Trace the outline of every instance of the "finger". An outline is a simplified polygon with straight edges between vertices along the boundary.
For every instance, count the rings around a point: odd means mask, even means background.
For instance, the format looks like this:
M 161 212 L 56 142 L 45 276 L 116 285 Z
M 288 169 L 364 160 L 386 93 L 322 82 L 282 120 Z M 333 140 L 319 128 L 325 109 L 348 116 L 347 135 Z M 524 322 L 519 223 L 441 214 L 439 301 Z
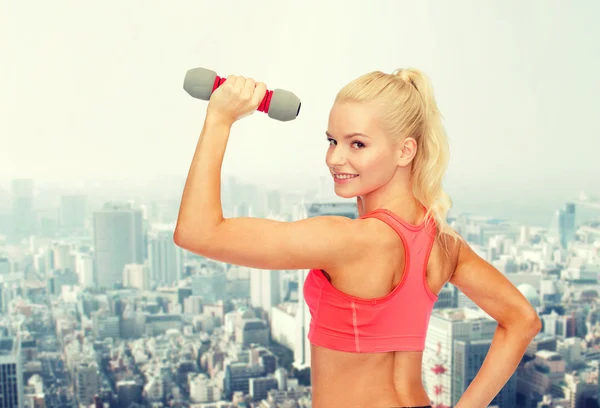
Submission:
M 258 107 L 264 98 L 267 88 L 265 83 L 261 82 L 256 82 L 255 87 L 253 94 L 253 104 L 257 106 Z
M 227 76 L 226 81 L 222 84 L 233 85 L 235 83 L 236 77 L 235 75 L 231 75 Z
M 244 87 L 245 79 L 246 81 L 245 77 L 241 76 L 237 76 L 233 87 L 234 91 L 237 95 L 240 95 L 242 92 Z
M 218 87 L 223 88 L 226 90 L 230 90 L 234 88 L 234 85 L 237 77 L 234 75 L 229 75 L 223 83 Z
M 247 78 L 244 84 L 244 87 L 241 96 L 241 98 L 248 101 L 252 100 L 254 91 L 255 89 L 255 81 L 251 78 Z

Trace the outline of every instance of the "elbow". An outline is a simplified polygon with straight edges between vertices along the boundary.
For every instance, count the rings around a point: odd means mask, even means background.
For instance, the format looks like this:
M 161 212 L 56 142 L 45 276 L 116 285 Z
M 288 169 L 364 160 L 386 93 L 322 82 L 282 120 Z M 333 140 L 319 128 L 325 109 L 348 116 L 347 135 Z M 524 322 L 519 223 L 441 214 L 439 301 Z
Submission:
M 531 325 L 534 336 L 541 332 L 541 331 L 543 328 L 543 324 L 540 318 L 536 313 L 535 315 L 531 321 Z
M 177 226 L 174 232 L 173 237 L 173 241 L 175 245 L 183 249 L 187 249 L 186 246 L 186 237 L 185 233 L 182 229 L 181 227 Z
M 174 242 L 176 246 L 183 248 L 184 248 L 183 239 L 183 235 L 179 226 L 177 226 L 173 234 L 173 242 Z
M 532 339 L 539 333 L 540 333 L 543 327 L 542 322 L 535 310 L 531 308 L 524 312 L 514 314 L 512 319 L 508 322 L 498 322 L 500 326 L 512 332 L 518 333 L 528 339 Z
M 178 224 L 175 229 L 173 235 L 173 242 L 180 248 L 202 255 L 210 240 L 208 234 L 202 233 L 196 229 L 190 229 Z
M 522 323 L 518 329 L 532 338 L 534 337 L 539 333 L 540 333 L 543 327 L 542 321 L 535 311 L 527 315 L 522 318 Z
M 179 247 L 183 249 L 189 250 L 191 243 L 192 239 L 194 240 L 194 245 L 197 246 L 200 244 L 198 237 L 193 238 L 193 234 L 186 228 L 178 224 L 175 229 L 173 236 L 173 242 Z

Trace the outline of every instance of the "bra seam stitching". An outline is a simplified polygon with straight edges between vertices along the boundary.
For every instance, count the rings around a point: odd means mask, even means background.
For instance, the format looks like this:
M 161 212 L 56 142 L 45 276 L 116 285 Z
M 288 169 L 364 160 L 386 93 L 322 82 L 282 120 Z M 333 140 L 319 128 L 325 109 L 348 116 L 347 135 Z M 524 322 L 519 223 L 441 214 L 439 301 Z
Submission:
M 319 289 L 319 296 L 317 300 L 317 307 L 315 313 L 315 317 L 314 326 L 317 327 L 317 322 L 319 314 L 321 303 L 322 296 L 324 284 L 321 281 Z

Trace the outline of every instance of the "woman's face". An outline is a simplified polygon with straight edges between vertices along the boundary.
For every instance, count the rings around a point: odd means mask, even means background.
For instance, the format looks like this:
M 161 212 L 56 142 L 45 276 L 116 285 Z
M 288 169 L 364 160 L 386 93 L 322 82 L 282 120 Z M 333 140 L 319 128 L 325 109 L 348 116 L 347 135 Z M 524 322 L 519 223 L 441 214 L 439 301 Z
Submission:
M 397 167 L 397 154 L 391 140 L 384 132 L 378 122 L 374 105 L 349 102 L 335 102 L 330 112 L 326 136 L 330 144 L 326 156 L 326 163 L 330 172 L 334 178 L 335 192 L 339 197 L 348 198 L 362 196 L 387 184 L 392 178 Z M 336 172 L 350 174 L 350 178 L 340 179 L 335 176 Z

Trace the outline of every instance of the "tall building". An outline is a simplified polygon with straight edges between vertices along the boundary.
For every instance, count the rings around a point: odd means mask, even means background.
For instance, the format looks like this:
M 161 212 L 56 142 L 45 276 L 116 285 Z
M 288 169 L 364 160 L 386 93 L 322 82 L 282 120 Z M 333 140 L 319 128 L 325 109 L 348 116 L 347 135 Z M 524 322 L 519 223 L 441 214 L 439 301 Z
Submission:
M 278 215 L 282 213 L 282 198 L 281 193 L 277 190 L 271 190 L 267 192 L 266 201 L 267 199 L 267 210 L 269 214 Z
M 452 368 L 453 388 L 453 401 L 458 401 L 480 370 L 484 360 L 487 356 L 491 345 L 492 339 L 473 340 L 456 340 L 454 346 L 454 363 Z M 491 405 L 501 408 L 512 408 L 517 406 L 516 400 L 517 388 L 517 375 L 512 375 L 499 393 L 492 400 Z
M 439 310 L 434 310 L 430 320 L 423 357 L 423 384 L 433 403 L 440 406 L 454 406 L 473 379 L 487 353 L 498 324 L 482 310 L 473 309 L 466 307 L 458 308 Z M 493 399 L 492 404 L 502 408 L 511 408 L 515 406 L 516 390 L 515 379 L 511 377 L 499 394 Z
M 563 248 L 567 247 L 569 243 L 575 239 L 576 227 L 576 207 L 574 203 L 566 203 L 563 208 L 556 210 L 549 229 L 549 236 L 558 241 Z
M 142 211 L 131 208 L 129 204 L 120 204 L 106 203 L 101 210 L 94 212 L 93 219 L 93 230 L 95 254 L 95 264 L 96 282 L 99 288 L 112 288 L 115 282 L 122 282 L 123 271 L 126 264 L 143 264 L 144 245 Z
M 140 290 L 149 290 L 151 286 L 150 285 L 150 269 L 147 263 L 143 264 L 126 264 L 124 268 L 123 277 L 123 286 L 126 287 L 136 288 Z
M 297 329 L 294 344 L 294 365 L 301 368 L 310 366 L 310 343 L 307 338 L 310 321 L 310 313 L 304 300 L 303 291 L 304 283 L 309 271 L 307 270 L 298 270 L 298 307 L 296 315 L 296 319 Z M 294 221 L 312 217 L 331 215 L 344 216 L 353 219 L 358 218 L 358 214 L 356 202 L 329 202 L 327 203 L 316 203 L 306 204 L 302 203 L 296 208 L 292 217 Z
M 24 390 L 23 375 L 21 357 L 21 344 L 19 338 L 0 338 L 0 408 L 24 408 Z
M 5 257 L 0 257 L 0 275 L 5 275 L 10 273 L 12 269 L 11 263 L 9 258 Z
M 52 265 L 54 269 L 59 269 L 75 271 L 76 254 L 72 254 L 70 245 L 65 243 L 53 243 L 52 247 L 53 257 L 53 265 Z
M 95 286 L 94 275 L 94 257 L 88 253 L 76 252 L 75 270 L 77 274 L 80 285 L 85 288 L 89 288 Z
M 93 361 L 89 362 L 86 361 L 79 364 L 76 369 L 75 381 L 76 385 L 76 393 L 77 401 L 82 405 L 87 405 L 91 404 L 100 387 L 100 380 L 99 371 L 96 362 Z
M 183 249 L 174 244 L 173 237 L 173 228 L 163 227 L 155 228 L 148 233 L 148 256 L 151 273 L 151 279 L 154 284 L 171 284 L 177 282 L 182 277 L 183 259 Z
M 282 272 L 277 270 L 266 270 L 252 269 L 250 272 L 251 303 L 253 307 L 259 307 L 270 314 L 272 306 L 278 305 L 281 301 L 281 276 Z
M 16 179 L 12 181 L 12 209 L 11 213 L 12 223 L 11 238 L 18 240 L 36 234 L 36 217 L 34 209 L 34 184 L 32 179 Z
M 562 217 L 560 237 L 560 242 L 563 247 L 567 247 L 568 243 L 573 241 L 575 237 L 576 229 L 576 208 L 574 203 L 566 203 L 562 211 Z

